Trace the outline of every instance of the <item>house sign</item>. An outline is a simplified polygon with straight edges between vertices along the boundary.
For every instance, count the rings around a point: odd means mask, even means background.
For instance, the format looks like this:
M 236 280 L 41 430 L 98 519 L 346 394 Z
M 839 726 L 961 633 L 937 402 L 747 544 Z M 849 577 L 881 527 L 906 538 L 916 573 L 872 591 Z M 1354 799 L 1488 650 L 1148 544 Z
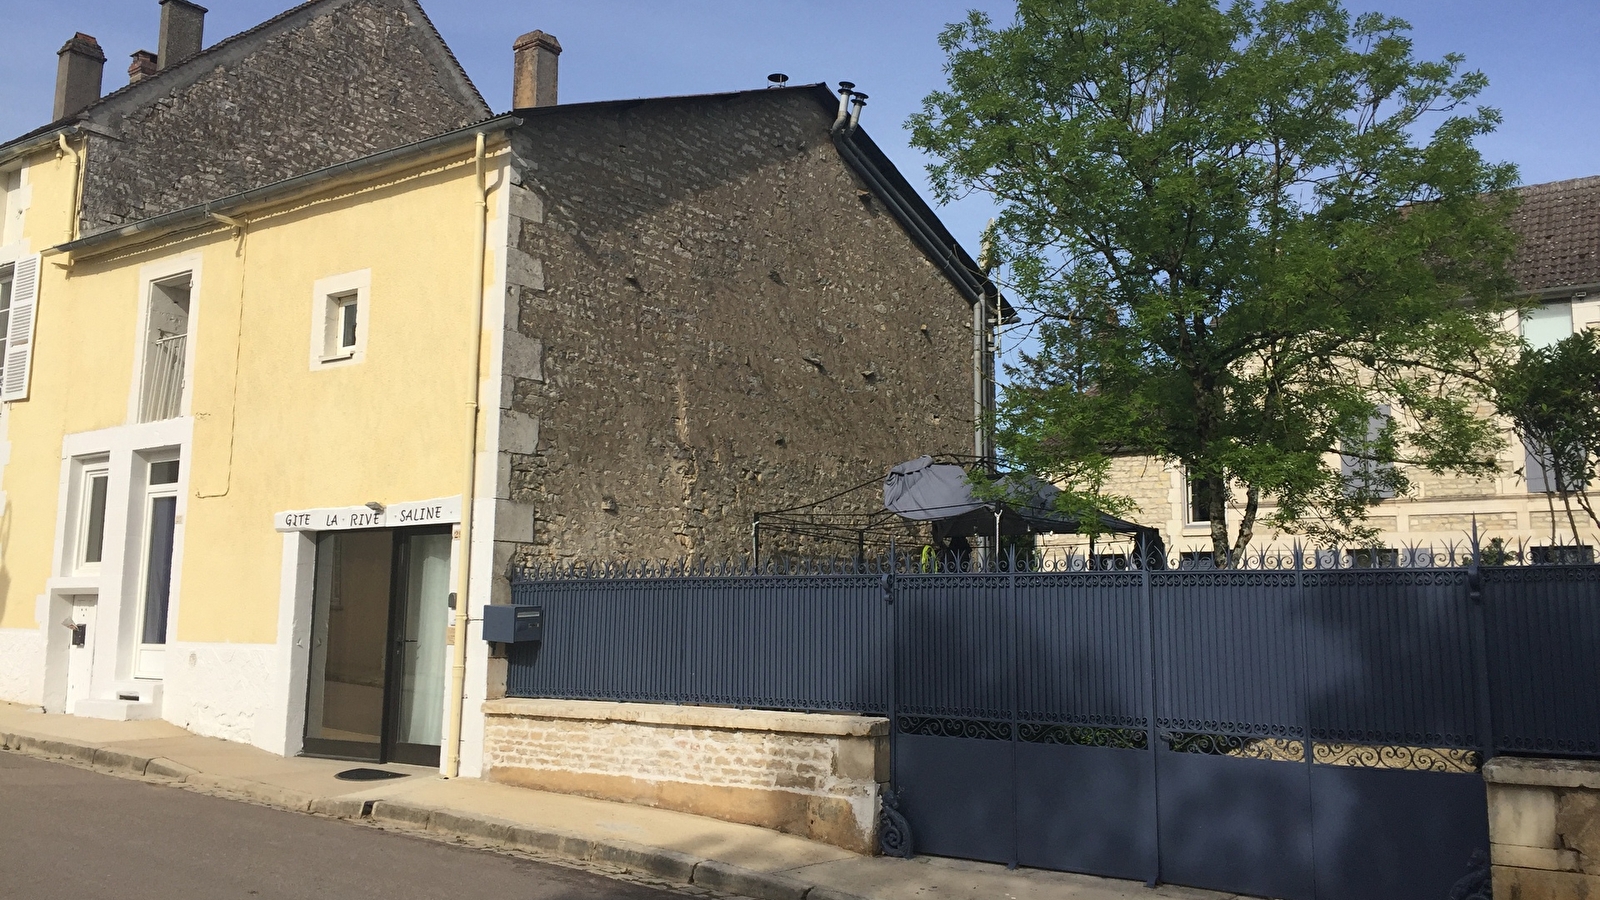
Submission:
M 429 500 L 391 504 L 377 510 L 364 506 L 293 510 L 277 513 L 274 517 L 274 528 L 280 532 L 323 531 L 409 527 L 459 523 L 460 519 L 460 496 Z

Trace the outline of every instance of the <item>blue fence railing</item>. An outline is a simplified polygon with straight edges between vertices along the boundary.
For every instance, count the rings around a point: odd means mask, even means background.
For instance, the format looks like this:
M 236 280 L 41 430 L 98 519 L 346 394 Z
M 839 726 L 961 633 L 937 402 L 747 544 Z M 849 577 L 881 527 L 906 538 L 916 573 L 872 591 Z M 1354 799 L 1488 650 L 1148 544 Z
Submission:
M 511 648 L 507 692 L 513 696 L 910 715 L 956 730 L 1071 727 L 1087 742 L 1311 740 L 1320 754 L 1351 745 L 1462 750 L 1480 759 L 1499 752 L 1600 758 L 1600 565 L 1489 565 L 1470 555 L 1415 550 L 1391 566 L 1347 568 L 1309 553 L 1241 569 L 1086 570 L 1080 565 L 931 566 L 920 558 L 746 569 L 735 566 L 524 570 L 514 575 L 513 603 L 544 607 L 544 640 Z

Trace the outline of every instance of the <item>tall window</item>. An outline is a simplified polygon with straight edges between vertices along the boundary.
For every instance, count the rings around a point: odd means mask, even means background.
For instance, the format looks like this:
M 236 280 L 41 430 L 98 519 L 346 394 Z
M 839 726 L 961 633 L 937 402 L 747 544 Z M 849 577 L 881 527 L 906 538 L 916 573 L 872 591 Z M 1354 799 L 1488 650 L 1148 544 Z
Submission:
M 192 277 L 188 274 L 152 284 L 149 302 L 144 367 L 140 401 L 140 422 L 151 422 L 175 418 L 180 415 L 185 385 L 186 350 L 191 297 Z
M 1392 464 L 1373 459 L 1380 439 L 1391 418 L 1391 407 L 1382 403 L 1367 421 L 1367 431 L 1364 438 L 1353 438 L 1342 443 L 1341 462 L 1342 473 L 1348 490 L 1352 493 L 1361 491 L 1381 499 L 1393 498 L 1396 492 L 1386 477 L 1394 470 Z
M 9 328 L 15 271 L 14 265 L 0 266 L 0 367 L 3 367 L 6 340 Z M 3 377 L 3 368 L 0 368 L 0 377 Z
M 160 678 L 164 670 L 164 654 L 170 606 L 178 487 L 180 464 L 176 459 L 148 463 L 145 497 L 144 532 L 140 605 L 140 640 L 136 655 L 134 673 L 136 677 Z
M 21 169 L 13 169 L 6 172 L 0 172 L 0 245 L 11 244 L 21 239 L 22 212 L 20 200 L 21 190 Z
M 109 470 L 105 465 L 84 466 L 80 484 L 78 504 L 78 525 L 74 566 L 75 574 L 92 574 L 98 571 L 102 559 L 109 478 Z
M 1203 481 L 1200 477 L 1192 475 L 1186 475 L 1186 523 L 1193 525 L 1209 524 L 1211 520 L 1210 509 L 1203 490 Z

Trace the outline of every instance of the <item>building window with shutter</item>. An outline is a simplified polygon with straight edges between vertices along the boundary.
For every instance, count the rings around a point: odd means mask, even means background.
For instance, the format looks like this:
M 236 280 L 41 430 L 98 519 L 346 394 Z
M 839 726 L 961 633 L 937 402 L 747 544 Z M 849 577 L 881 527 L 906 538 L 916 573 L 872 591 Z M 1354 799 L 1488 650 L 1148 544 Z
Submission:
M 370 271 L 363 271 L 319 280 L 313 288 L 313 325 L 311 367 L 315 369 L 358 363 L 364 360 L 369 324 Z
M 0 381 L 3 381 L 4 345 L 9 326 L 10 315 L 14 278 L 14 265 L 0 266 Z
M 0 401 L 21 401 L 28 397 L 35 314 L 39 296 L 40 254 L 21 257 L 10 265 L 0 267 Z

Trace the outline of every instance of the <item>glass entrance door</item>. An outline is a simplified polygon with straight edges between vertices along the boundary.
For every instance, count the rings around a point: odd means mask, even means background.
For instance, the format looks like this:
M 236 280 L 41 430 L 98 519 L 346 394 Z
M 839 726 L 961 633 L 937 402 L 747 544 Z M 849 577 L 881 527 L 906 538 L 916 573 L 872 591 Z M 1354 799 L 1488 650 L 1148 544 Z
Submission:
M 391 759 L 421 765 L 438 766 L 443 724 L 451 535 L 446 532 L 409 534 L 400 541 L 400 564 L 404 571 L 403 590 L 397 594 L 395 658 L 396 662 Z
M 143 529 L 140 589 L 139 635 L 132 672 L 136 678 L 159 679 L 163 677 L 172 581 L 172 572 L 180 463 L 176 459 L 148 463 Z
M 441 741 L 451 534 L 443 530 L 326 532 L 318 537 L 304 750 L 305 754 L 379 762 L 393 761 L 437 766 Z

